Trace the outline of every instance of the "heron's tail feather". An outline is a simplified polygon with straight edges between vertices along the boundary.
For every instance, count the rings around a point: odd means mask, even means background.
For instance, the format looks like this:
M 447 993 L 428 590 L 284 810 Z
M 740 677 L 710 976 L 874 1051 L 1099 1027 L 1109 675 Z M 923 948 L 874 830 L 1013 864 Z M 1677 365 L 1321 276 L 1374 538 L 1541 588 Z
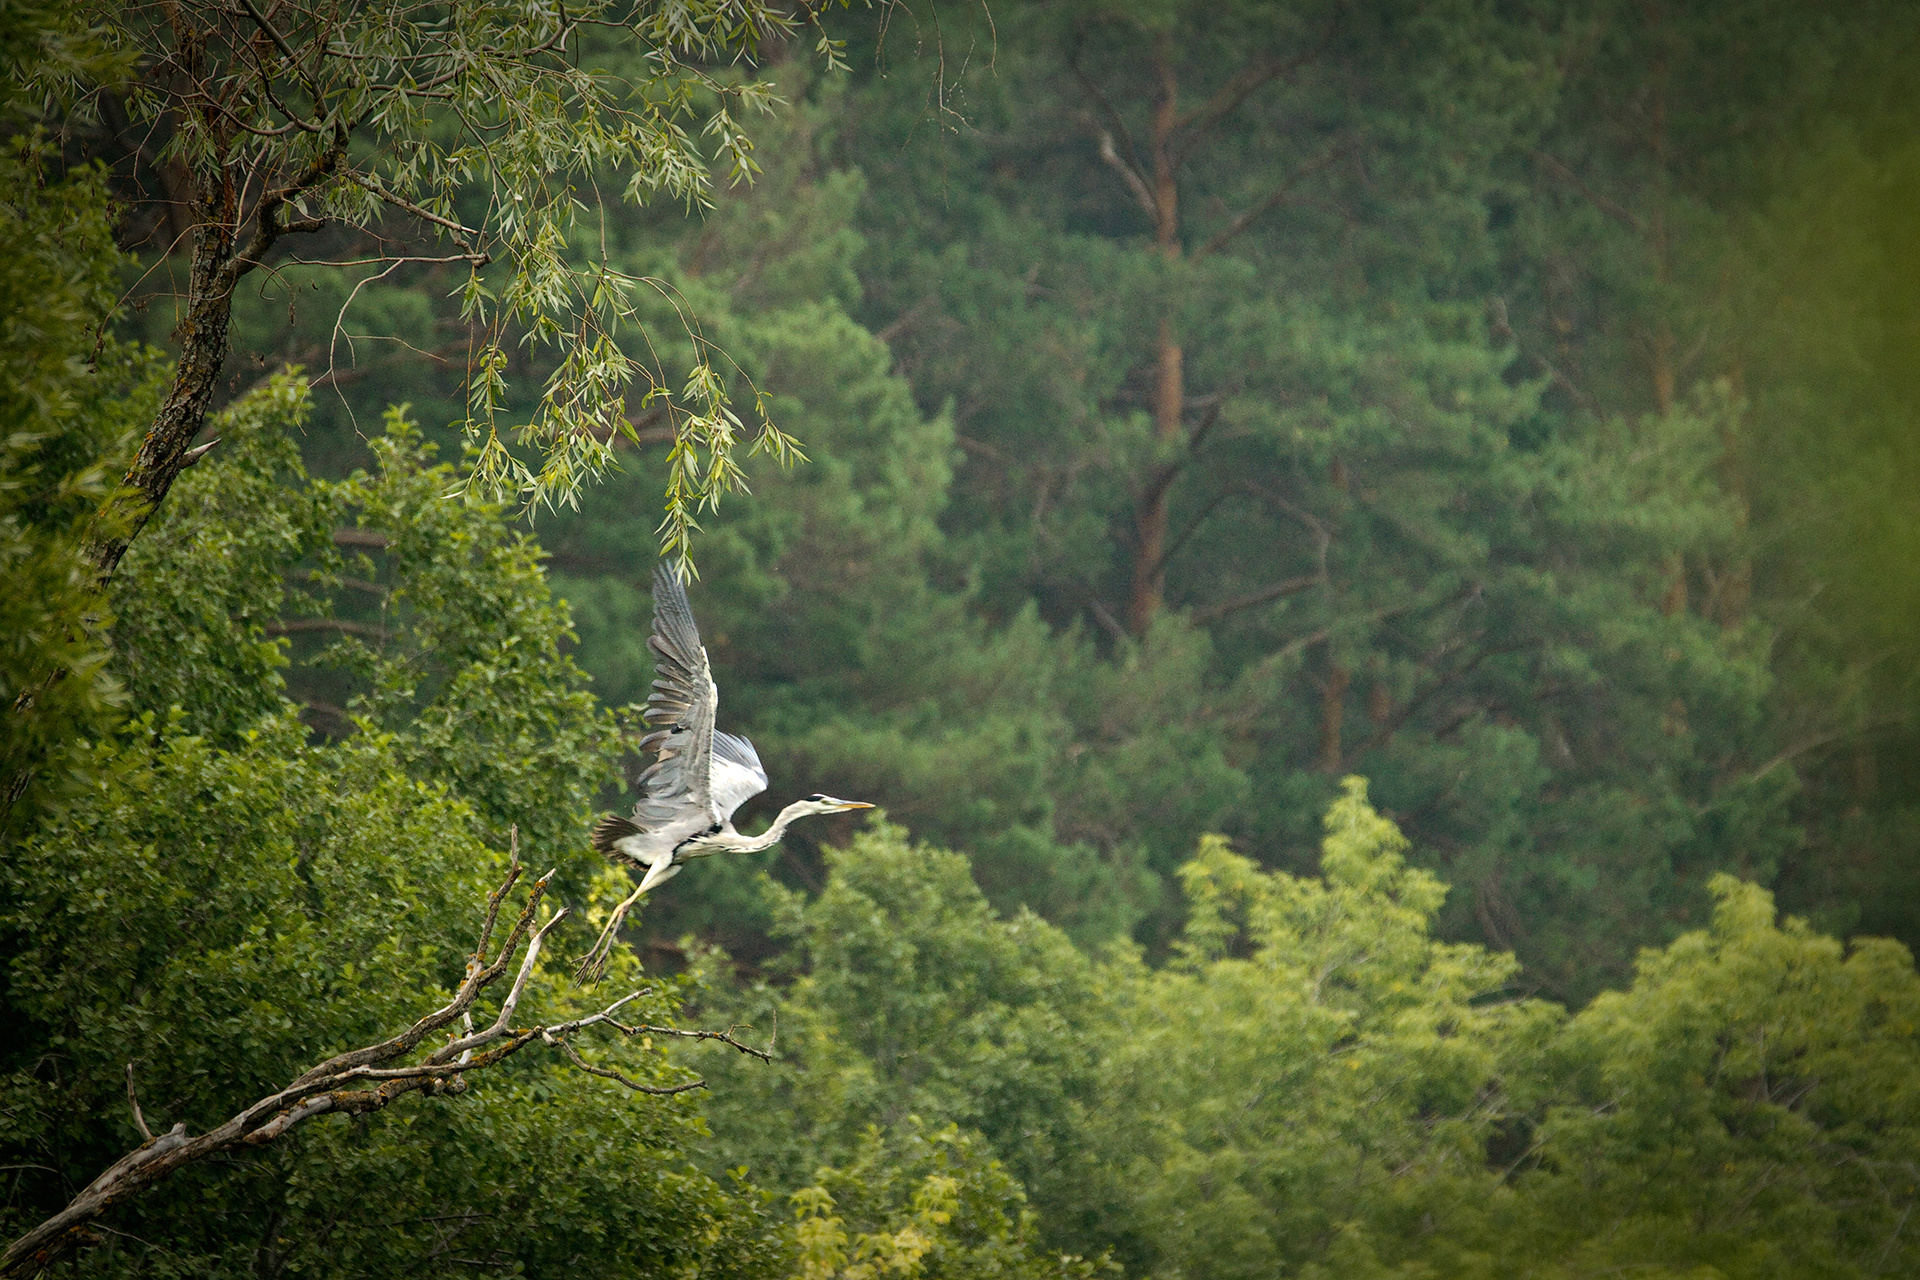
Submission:
M 617 842 L 630 836 L 644 834 L 643 829 L 629 819 L 610 814 L 602 818 L 591 833 L 591 843 L 594 850 L 611 859 L 624 862 L 632 862 L 631 858 L 616 849 Z

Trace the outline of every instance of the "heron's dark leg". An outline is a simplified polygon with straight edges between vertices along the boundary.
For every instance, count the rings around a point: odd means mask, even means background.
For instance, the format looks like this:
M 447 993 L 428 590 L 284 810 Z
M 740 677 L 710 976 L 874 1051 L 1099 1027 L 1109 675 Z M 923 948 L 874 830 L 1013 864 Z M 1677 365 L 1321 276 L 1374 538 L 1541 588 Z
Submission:
M 627 912 L 653 885 L 644 878 L 642 884 L 620 904 L 616 908 L 594 946 L 579 964 L 574 978 L 577 985 L 596 985 L 602 978 L 620 927 Z

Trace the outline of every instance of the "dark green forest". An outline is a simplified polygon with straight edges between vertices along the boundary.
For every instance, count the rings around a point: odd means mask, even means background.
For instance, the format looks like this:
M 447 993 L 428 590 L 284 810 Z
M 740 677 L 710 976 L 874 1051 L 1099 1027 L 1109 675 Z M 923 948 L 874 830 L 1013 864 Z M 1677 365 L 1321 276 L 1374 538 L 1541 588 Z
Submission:
M 742 1276 L 822 1280 L 1380 1278 L 1772 1280 L 1920 1272 L 1920 433 L 1920 11 L 1790 0 L 1096 0 L 795 6 L 774 0 L 415 5 L 410 0 L 0 4 L 0 706 L 0 1219 L 15 1242 L 125 1158 L 207 1132 L 334 1054 L 383 1041 L 465 989 L 489 892 L 502 920 L 548 921 L 512 987 L 526 1050 L 311 1118 L 268 1107 L 236 1143 L 112 1201 L 5 1276 Z M 704 859 L 645 899 L 597 988 L 571 974 L 630 879 L 588 848 L 594 818 L 634 804 L 655 564 L 684 559 L 727 730 L 751 736 L 773 782 L 737 816 L 746 831 L 812 791 L 879 806 L 796 828 L 769 854 Z M 421 1043 L 460 1050 L 483 1005 Z

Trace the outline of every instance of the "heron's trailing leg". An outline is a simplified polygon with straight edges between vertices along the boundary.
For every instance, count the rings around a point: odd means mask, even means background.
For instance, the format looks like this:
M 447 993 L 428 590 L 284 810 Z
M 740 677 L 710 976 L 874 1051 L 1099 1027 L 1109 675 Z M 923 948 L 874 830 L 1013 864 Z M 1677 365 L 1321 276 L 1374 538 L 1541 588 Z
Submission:
M 625 915 L 634 904 L 652 888 L 652 884 L 643 879 L 643 883 L 616 908 L 595 945 L 581 961 L 575 975 L 576 985 L 593 985 L 598 983 L 604 975 L 609 957 Z
M 682 866 L 670 855 L 658 860 L 649 868 L 635 891 L 617 907 L 595 946 L 582 961 L 576 973 L 576 984 L 589 985 L 598 982 L 603 974 L 620 925 L 625 915 L 635 902 L 659 884 L 677 874 Z

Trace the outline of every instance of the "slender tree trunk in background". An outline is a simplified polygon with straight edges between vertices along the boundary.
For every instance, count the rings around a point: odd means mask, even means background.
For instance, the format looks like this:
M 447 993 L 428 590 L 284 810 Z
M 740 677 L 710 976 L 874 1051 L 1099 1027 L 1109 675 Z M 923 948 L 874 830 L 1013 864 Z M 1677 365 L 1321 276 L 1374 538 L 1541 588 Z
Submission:
M 1144 635 L 1161 607 L 1164 591 L 1164 560 L 1172 471 L 1178 464 L 1170 459 L 1144 489 L 1135 516 L 1135 551 L 1126 618 L 1127 629 L 1135 636 Z M 1178 86 L 1171 64 L 1170 37 L 1163 33 L 1155 39 L 1154 68 L 1161 89 L 1152 121 L 1151 150 L 1156 246 L 1170 264 L 1180 259 L 1177 158 L 1173 153 L 1173 136 L 1177 120 Z M 1151 399 L 1156 439 L 1165 447 L 1183 442 L 1184 352 L 1172 314 L 1172 301 L 1166 300 L 1156 323 L 1154 377 Z
M 1714 594 L 1710 614 L 1723 628 L 1732 629 L 1741 625 L 1747 616 L 1752 592 L 1753 563 L 1745 545 L 1750 519 L 1750 496 L 1745 461 L 1737 432 L 1737 420 L 1730 417 L 1722 421 L 1721 432 L 1723 484 L 1736 503 L 1737 555 Z M 1745 402 L 1744 369 L 1737 359 L 1727 374 L 1736 403 Z
M 1350 687 L 1351 673 L 1345 665 L 1330 655 L 1328 672 L 1322 695 L 1322 709 L 1318 764 L 1322 772 L 1336 776 L 1344 766 L 1342 734 L 1345 709 L 1345 699 Z
M 1661 308 L 1650 343 L 1650 380 L 1656 411 L 1663 416 L 1671 411 L 1674 402 L 1675 372 L 1673 365 L 1674 340 L 1670 320 L 1664 309 L 1668 304 L 1667 291 L 1672 279 L 1670 242 L 1666 214 L 1666 180 L 1670 164 L 1667 128 L 1667 85 L 1669 65 L 1663 38 L 1664 15 L 1657 4 L 1646 5 L 1645 14 L 1654 46 L 1648 117 L 1647 143 L 1653 158 L 1655 174 L 1652 205 L 1647 223 L 1655 264 L 1656 277 L 1662 289 Z
M 1164 588 L 1164 561 L 1170 491 L 1178 462 L 1165 462 L 1140 498 L 1135 518 L 1136 543 L 1131 585 L 1126 615 L 1127 628 L 1135 637 L 1144 635 L 1162 605 Z M 1163 315 L 1157 324 L 1155 377 L 1153 400 L 1156 440 L 1176 445 L 1185 438 L 1182 418 L 1183 386 L 1183 349 L 1177 340 L 1170 317 Z
M 1376 725 L 1385 726 L 1392 720 L 1393 704 L 1391 691 L 1385 681 L 1376 674 L 1369 688 L 1367 712 L 1368 719 Z
M 1652 338 L 1650 378 L 1656 412 L 1663 416 L 1671 412 L 1674 406 L 1676 374 L 1673 363 L 1674 339 L 1670 326 L 1662 320 Z
M 1177 268 L 1185 260 L 1203 258 L 1225 246 L 1263 214 L 1284 202 L 1296 181 L 1333 163 L 1337 150 L 1306 166 L 1262 200 L 1242 210 L 1189 255 L 1182 245 L 1178 175 L 1185 158 L 1195 145 L 1264 86 L 1287 75 L 1315 50 L 1289 62 L 1266 54 L 1253 56 L 1210 95 L 1182 115 L 1171 31 L 1154 34 L 1149 63 L 1157 88 L 1144 156 L 1136 152 L 1121 114 L 1074 60 L 1073 69 L 1105 122 L 1095 125 L 1093 111 L 1086 117 L 1100 145 L 1100 158 L 1120 175 L 1131 197 L 1153 223 L 1155 248 L 1167 264 L 1167 286 L 1155 313 L 1148 401 L 1162 461 L 1141 480 L 1132 514 L 1130 579 L 1124 615 L 1126 632 L 1137 637 L 1147 633 L 1163 604 L 1171 492 L 1207 424 L 1190 435 L 1184 423 L 1185 383 Z
M 1667 59 L 1663 48 L 1655 54 L 1649 109 L 1648 144 L 1656 163 L 1656 183 L 1647 226 L 1662 296 L 1661 305 L 1665 307 L 1667 287 L 1672 283 L 1671 253 L 1665 191 L 1662 185 L 1670 162 L 1666 124 L 1667 86 Z M 1655 412 L 1664 417 L 1672 412 L 1675 404 L 1676 372 L 1674 365 L 1675 340 L 1669 316 L 1658 315 L 1649 343 L 1649 378 Z M 1670 584 L 1660 604 L 1663 615 L 1669 617 L 1686 612 L 1689 604 L 1689 588 L 1684 557 L 1676 553 L 1672 558 Z M 1655 30 L 1656 42 L 1662 17 L 1657 7 L 1648 7 L 1648 22 Z
M 1671 557 L 1669 570 L 1670 578 L 1669 585 L 1660 605 L 1663 616 L 1672 617 L 1685 612 L 1689 604 L 1689 590 L 1686 564 L 1683 556 L 1677 553 Z

